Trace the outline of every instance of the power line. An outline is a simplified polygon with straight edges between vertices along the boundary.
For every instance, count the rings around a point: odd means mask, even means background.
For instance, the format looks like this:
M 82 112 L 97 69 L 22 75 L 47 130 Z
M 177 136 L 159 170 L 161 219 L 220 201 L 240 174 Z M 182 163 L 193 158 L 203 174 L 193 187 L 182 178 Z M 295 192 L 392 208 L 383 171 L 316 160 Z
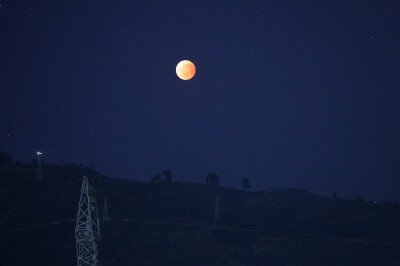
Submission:
M 398 242 L 372 240 L 349 238 L 334 237 L 330 236 L 325 236 L 309 234 L 289 233 L 255 229 L 247 228 L 238 228 L 225 226 L 211 225 L 200 224 L 182 223 L 163 221 L 136 219 L 109 218 L 111 220 L 115 220 L 137 222 L 158 224 L 162 224 L 182 226 L 186 226 L 211 229 L 222 230 L 238 231 L 249 232 L 255 232 L 267 234 L 296 237 L 301 237 L 316 238 L 320 239 L 352 242 L 356 242 L 397 245 L 400 245 Z M 68 219 L 66 220 L 56 221 L 54 222 L 18 228 L 0 232 L 0 234 L 4 234 L 8 233 L 15 232 L 37 228 L 46 226 L 55 225 L 71 221 L 75 221 L 77 219 Z M 159 194 L 182 196 L 198 196 L 215 197 L 215 194 L 192 194 L 172 193 L 154 192 L 152 193 Z M 67 181 L 69 182 L 64 182 L 49 184 L 50 185 L 63 185 L 75 183 L 80 181 Z M 130 180 L 125 181 L 113 180 L 101 180 L 100 182 L 116 182 L 130 183 L 132 184 Z M 132 192 L 143 192 L 143 190 L 129 190 Z M 61 195 L 74 194 L 78 194 L 76 193 L 62 193 Z M 242 197 L 242 195 L 232 195 L 232 197 Z M 130 188 L 125 187 L 126 190 Z M 61 196 L 60 195 L 55 195 L 53 196 Z M 228 197 L 231 195 L 225 195 Z
M 114 220 L 130 222 L 134 222 L 156 224 L 173 225 L 189 227 L 205 228 L 210 229 L 223 230 L 234 231 L 251 232 L 268 234 L 273 235 L 277 235 L 291 237 L 298 237 L 315 238 L 325 240 L 329 240 L 351 242 L 358 242 L 379 244 L 394 245 L 400 245 L 400 242 L 384 241 L 372 240 L 349 238 L 344 238 L 338 237 L 308 234 L 290 233 L 286 232 L 272 231 L 256 229 L 246 228 L 240 228 L 224 226 L 212 225 L 203 224 L 181 223 L 164 221 L 150 220 L 141 219 L 123 218 L 114 218 L 110 217 L 109 220 Z
M 32 197 L 23 197 L 23 199 L 8 201 L 4 201 L 0 202 L 0 206 L 5 204 L 9 204 L 25 202 L 34 203 L 43 201 L 47 201 L 50 198 L 54 198 L 66 195 L 78 195 L 81 193 L 77 192 L 69 192 L 67 193 L 62 193 L 51 195 L 47 195 L 43 197 L 39 198 L 32 199 L 34 198 Z M 63 200 L 71 200 L 67 198 L 66 198 Z M 46 202 L 49 203 L 53 203 L 51 202 Z M 40 197 L 40 195 L 38 196 Z
M 24 191 L 25 192 L 30 190 L 35 191 L 38 189 L 38 185 L 33 185 L 31 186 L 15 187 L 11 188 L 7 188 L 8 193 L 9 192 L 13 192 L 15 191 L 20 192 Z M 42 183 L 41 182 L 40 187 L 44 187 L 57 185 L 61 185 L 74 184 L 80 182 L 80 180 L 73 180 L 75 181 L 70 181 L 55 183 Z
M 171 188 L 177 188 L 173 185 L 178 184 L 179 188 L 186 188 L 186 185 L 180 185 L 180 183 L 176 182 L 171 182 L 170 184 L 161 182 L 154 185 L 155 190 L 151 188 L 152 184 L 148 182 L 133 180 L 128 181 L 122 180 L 102 180 L 98 183 L 115 183 L 113 184 L 122 183 L 129 183 L 135 186 L 147 186 L 147 190 L 152 190 L 152 194 L 167 195 L 187 196 L 196 197 L 209 197 L 214 198 L 216 194 L 211 188 L 204 184 L 198 186 L 194 185 L 187 185 L 187 187 L 192 187 L 198 189 L 192 189 L 196 194 L 180 193 L 172 193 L 155 191 L 159 185 L 161 189 L 162 188 L 167 188 L 169 184 Z M 256 195 L 252 195 L 248 192 L 243 191 L 239 189 L 231 188 L 227 188 L 221 187 L 220 195 L 222 191 L 223 198 L 247 198 L 263 198 L 271 200 L 275 200 L 274 196 L 279 198 L 276 199 L 281 202 L 283 201 L 294 202 L 305 202 L 310 200 L 304 199 L 288 199 L 280 198 L 280 196 L 270 195 L 273 197 L 268 199 L 268 196 L 262 194 L 262 192 L 254 192 Z M 124 187 L 119 187 L 118 190 L 123 190 L 131 192 L 145 192 L 139 189 L 134 189 L 126 186 Z M 228 192 L 241 193 L 241 195 L 231 195 L 223 193 L 225 188 Z M 106 188 L 107 190 L 111 190 L 116 188 Z M 140 182 L 140 184 L 136 184 L 133 182 Z M 212 191 L 210 193 L 203 193 L 208 191 Z M 201 192 L 200 194 L 195 192 Z
M 75 221 L 77 219 L 68 219 L 64 220 L 56 221 L 53 222 L 41 224 L 24 227 L 17 228 L 9 230 L 3 231 L 0 232 L 0 234 L 5 234 L 15 232 L 22 231 L 39 228 L 42 227 L 50 226 L 52 225 L 56 225 L 64 223 L 71 222 Z
M 154 183 L 150 182 L 143 181 L 137 180 L 128 180 L 118 179 L 110 178 L 112 179 L 104 180 L 99 180 L 98 183 L 128 183 L 134 185 L 143 185 L 157 187 L 170 187 L 168 186 L 181 187 L 186 189 L 189 187 L 197 190 L 201 189 L 204 190 L 208 190 L 211 188 L 206 184 L 198 183 L 198 185 L 181 182 L 172 181 L 170 182 L 162 182 L 164 181 Z M 221 186 L 217 188 L 221 190 L 227 189 L 230 190 L 230 189 L 234 189 L 236 188 L 226 187 Z
M 202 193 L 191 194 L 185 193 L 174 193 L 162 192 L 154 191 L 154 188 L 152 191 L 153 194 L 166 195 L 188 196 L 195 197 L 209 197 L 213 198 L 215 197 L 215 193 L 208 193 L 210 194 Z M 119 190 L 123 190 L 131 192 L 144 192 L 143 190 L 133 189 L 132 189 L 128 187 L 124 187 L 122 188 L 118 188 Z M 244 195 L 225 195 L 224 193 L 224 197 L 237 198 L 244 198 Z M 251 196 L 254 198 L 258 197 L 262 197 L 261 195 L 257 195 L 255 196 Z M 114 183 L 114 181 L 100 181 L 103 182 L 109 182 Z M 114 188 L 107 188 L 107 190 L 111 190 Z M 150 186 L 148 189 L 151 190 Z

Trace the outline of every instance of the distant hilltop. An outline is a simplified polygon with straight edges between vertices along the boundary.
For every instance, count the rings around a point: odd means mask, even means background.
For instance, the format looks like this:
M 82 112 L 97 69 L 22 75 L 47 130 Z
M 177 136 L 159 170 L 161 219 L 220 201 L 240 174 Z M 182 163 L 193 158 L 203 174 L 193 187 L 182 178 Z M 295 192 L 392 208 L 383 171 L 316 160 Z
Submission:
M 310 200 L 318 200 L 322 199 L 322 197 L 316 194 L 302 189 L 294 188 L 289 188 L 285 189 L 274 189 L 269 192 L 271 196 L 277 196 L 289 198 L 298 198 Z

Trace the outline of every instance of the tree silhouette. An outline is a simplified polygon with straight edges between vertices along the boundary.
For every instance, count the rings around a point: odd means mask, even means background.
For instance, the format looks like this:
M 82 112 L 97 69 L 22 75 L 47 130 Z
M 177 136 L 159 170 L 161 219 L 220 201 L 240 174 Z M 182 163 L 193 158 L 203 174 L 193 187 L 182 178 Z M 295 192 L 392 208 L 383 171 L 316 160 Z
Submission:
M 365 202 L 363 197 L 361 195 L 357 195 L 354 200 L 357 202 L 362 203 L 364 203 Z
M 165 170 L 160 174 L 164 176 L 165 176 L 165 181 L 170 182 L 172 181 L 172 172 L 169 170 Z
M 218 187 L 219 185 L 219 180 L 218 175 L 214 172 L 210 173 L 208 173 L 206 177 L 206 184 L 212 187 Z
M 243 178 L 242 181 L 242 187 L 244 190 L 248 190 L 250 187 L 250 183 L 248 178 Z
M 151 182 L 160 182 L 161 180 L 161 175 L 157 173 L 158 174 L 156 174 L 152 177 Z
M 332 193 L 332 198 L 335 199 L 337 199 L 337 193 L 335 192 Z
M 8 153 L 0 152 L 0 166 L 8 166 L 13 164 L 13 161 L 11 157 Z

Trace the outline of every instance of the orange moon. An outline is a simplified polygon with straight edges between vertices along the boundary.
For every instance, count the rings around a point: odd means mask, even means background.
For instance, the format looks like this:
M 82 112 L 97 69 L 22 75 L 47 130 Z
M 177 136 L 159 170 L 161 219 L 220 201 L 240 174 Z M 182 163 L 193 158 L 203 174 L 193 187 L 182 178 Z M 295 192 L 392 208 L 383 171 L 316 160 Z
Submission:
M 183 80 L 189 80 L 195 76 L 196 70 L 195 66 L 191 61 L 187 60 L 183 60 L 177 64 L 176 69 L 176 73 L 179 78 Z

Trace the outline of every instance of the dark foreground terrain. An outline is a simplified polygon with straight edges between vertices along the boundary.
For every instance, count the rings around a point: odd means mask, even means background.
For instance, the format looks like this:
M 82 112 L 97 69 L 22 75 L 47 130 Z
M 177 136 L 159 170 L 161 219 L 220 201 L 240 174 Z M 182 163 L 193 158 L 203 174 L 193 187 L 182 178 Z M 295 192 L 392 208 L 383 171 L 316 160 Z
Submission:
M 263 192 L 250 192 L 224 187 L 212 188 L 205 185 L 174 182 L 149 183 L 123 180 L 106 177 L 92 170 L 75 166 L 44 166 L 44 183 L 38 185 L 35 181 L 35 169 L 33 165 L 20 164 L 0 168 L 0 265 L 76 265 L 74 229 L 77 210 L 82 176 L 87 176 L 96 190 L 100 220 L 103 212 L 103 199 L 107 195 L 110 220 L 101 227 L 101 240 L 99 244 L 99 265 L 400 265 L 400 205 L 392 203 L 367 203 L 362 200 L 327 199 L 304 191 L 294 189 Z M 214 222 L 215 199 L 218 193 L 220 202 L 220 222 Z

